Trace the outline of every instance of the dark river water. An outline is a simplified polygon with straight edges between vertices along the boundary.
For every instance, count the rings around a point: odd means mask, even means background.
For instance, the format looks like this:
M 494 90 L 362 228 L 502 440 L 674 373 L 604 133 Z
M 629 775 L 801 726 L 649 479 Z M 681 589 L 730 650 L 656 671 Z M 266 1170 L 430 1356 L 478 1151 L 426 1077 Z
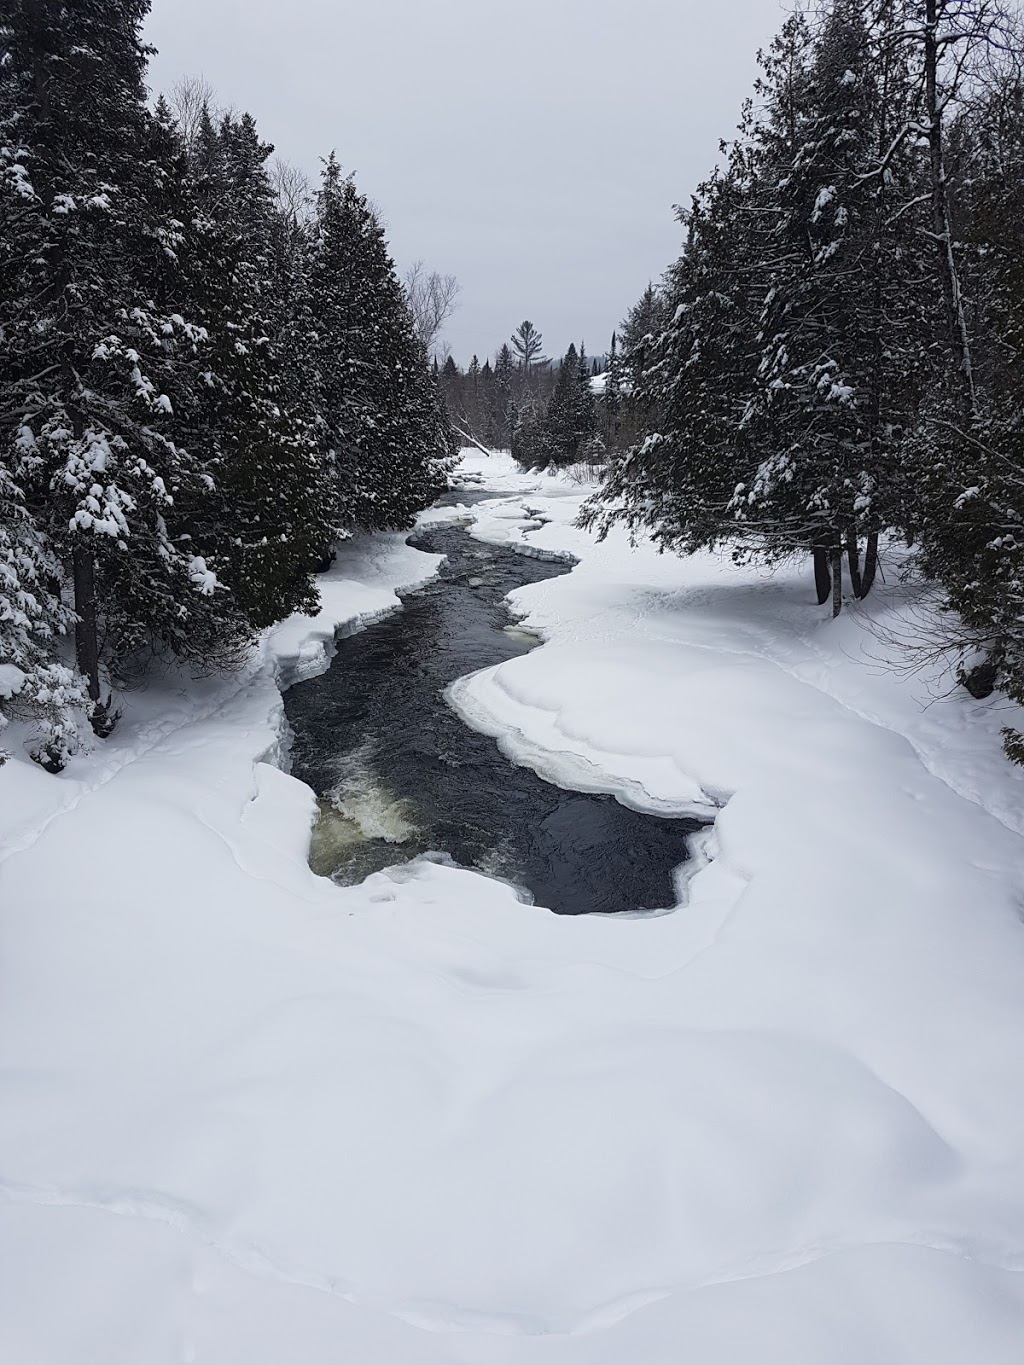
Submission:
M 539 560 L 476 542 L 460 526 L 421 530 L 409 539 L 419 548 L 448 556 L 435 581 L 403 598 L 403 610 L 340 642 L 328 672 L 290 688 L 283 699 L 293 733 L 292 772 L 318 792 L 321 812 L 309 859 L 315 871 L 347 886 L 358 883 L 371 873 L 429 852 L 515 883 L 539 904 L 564 914 L 668 909 L 675 903 L 673 870 L 687 858 L 687 836 L 701 825 L 695 820 L 661 818 L 633 812 L 611 797 L 564 791 L 504 758 L 493 739 L 469 729 L 446 704 L 443 691 L 456 678 L 523 653 L 537 642 L 514 627 L 503 599 L 512 588 L 569 572 L 569 564 Z M 454 498 L 467 503 L 478 499 L 462 490 Z

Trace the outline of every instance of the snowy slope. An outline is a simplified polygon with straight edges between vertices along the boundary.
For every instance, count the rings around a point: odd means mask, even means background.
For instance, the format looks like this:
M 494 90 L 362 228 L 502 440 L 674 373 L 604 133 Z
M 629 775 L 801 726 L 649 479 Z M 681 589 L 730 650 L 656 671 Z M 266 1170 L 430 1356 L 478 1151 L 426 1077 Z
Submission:
M 932 702 L 927 675 L 901 679 L 870 663 L 885 647 L 869 622 L 898 623 L 907 608 L 894 590 L 832 624 L 812 605 L 805 575 L 762 576 L 709 556 L 681 562 L 611 539 L 600 547 L 571 526 L 583 491 L 470 455 L 465 468 L 495 489 L 497 502 L 474 509 L 477 536 L 580 559 L 573 573 L 514 593 L 513 607 L 548 644 L 455 685 L 451 700 L 467 719 L 550 779 L 609 790 L 642 809 L 718 811 L 710 862 L 691 879 L 688 906 L 658 919 L 559 918 L 470 873 L 425 862 L 341 891 L 305 868 L 312 793 L 278 769 L 282 714 L 276 683 L 322 666 L 335 623 L 354 623 L 395 607 L 393 588 L 425 579 L 435 562 L 388 536 L 346 547 L 329 580 L 321 619 L 285 622 L 245 678 L 185 688 L 171 681 L 133 697 L 115 737 L 56 780 L 21 762 L 0 769 L 0 1359 L 23 1365 L 292 1365 L 676 1365 L 684 1359 L 717 1365 L 1011 1365 L 1024 1339 L 1024 819 L 1020 775 L 999 754 L 1000 707 L 956 697 Z

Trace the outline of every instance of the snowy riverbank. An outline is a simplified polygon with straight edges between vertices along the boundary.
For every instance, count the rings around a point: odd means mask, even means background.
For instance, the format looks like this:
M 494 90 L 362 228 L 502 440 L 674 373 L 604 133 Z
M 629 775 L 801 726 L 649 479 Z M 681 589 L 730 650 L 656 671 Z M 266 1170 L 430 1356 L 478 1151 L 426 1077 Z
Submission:
M 344 891 L 312 876 L 305 862 L 313 795 L 276 767 L 282 705 L 275 685 L 321 666 L 335 626 L 394 609 L 394 588 L 424 580 L 435 563 L 392 536 L 345 547 L 325 589 L 322 617 L 285 622 L 244 679 L 132 695 L 116 736 L 56 780 L 19 761 L 0 769 L 0 1058 L 0 1357 L 40 1365 L 199 1363 L 213 1365 L 533 1365 L 669 1365 L 687 1359 L 719 1365 L 1011 1365 L 1024 1338 L 1024 776 L 999 753 L 1000 703 L 931 698 L 927 674 L 900 678 L 870 662 L 905 609 L 892 589 L 833 624 L 812 604 L 806 573 L 765 576 L 710 556 L 683 562 L 573 529 L 582 490 L 471 455 L 465 464 L 504 500 L 473 509 L 479 538 L 578 557 L 575 572 L 513 593 L 513 610 L 549 643 L 453 688 L 459 712 L 543 775 L 571 786 L 613 791 L 639 809 L 719 811 L 709 864 L 693 878 L 687 908 L 657 919 L 558 918 L 475 874 L 423 863 Z

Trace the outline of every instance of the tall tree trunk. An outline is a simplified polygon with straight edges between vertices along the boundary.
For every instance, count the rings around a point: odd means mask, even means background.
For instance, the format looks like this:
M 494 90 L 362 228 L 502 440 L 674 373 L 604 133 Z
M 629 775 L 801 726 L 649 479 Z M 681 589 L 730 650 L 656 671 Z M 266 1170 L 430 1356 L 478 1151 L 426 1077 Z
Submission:
M 859 597 L 865 598 L 871 590 L 876 575 L 878 560 L 878 531 L 872 531 L 867 538 Z
M 859 599 L 863 596 L 858 541 L 856 530 L 853 526 L 847 528 L 845 539 L 845 543 L 851 587 L 854 597 Z
M 834 620 L 840 614 L 842 607 L 842 544 L 835 544 L 831 550 L 832 594 L 832 616 Z
M 95 561 L 91 550 L 77 542 L 73 551 L 73 566 L 75 609 L 79 619 L 75 627 L 76 655 L 78 668 L 87 681 L 89 699 L 97 706 L 100 700 L 99 659 L 95 589 Z
M 829 567 L 829 557 L 828 548 L 825 544 L 814 545 L 812 550 L 815 584 L 818 605 L 823 605 L 828 601 L 832 591 L 832 585 Z
M 940 55 L 938 26 L 940 15 L 945 16 L 949 0 L 925 0 L 925 23 L 923 36 L 926 112 L 928 127 L 932 236 L 936 246 L 945 306 L 948 338 L 959 374 L 963 406 L 970 417 L 976 416 L 976 394 L 970 341 L 958 267 L 955 255 L 944 159 L 943 118 L 938 84 Z

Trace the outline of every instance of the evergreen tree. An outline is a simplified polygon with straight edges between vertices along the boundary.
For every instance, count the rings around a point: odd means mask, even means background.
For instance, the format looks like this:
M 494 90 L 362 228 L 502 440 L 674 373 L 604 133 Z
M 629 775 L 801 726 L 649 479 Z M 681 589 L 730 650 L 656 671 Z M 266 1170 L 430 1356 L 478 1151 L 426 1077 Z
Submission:
M 874 552 L 861 575 L 857 536 L 868 535 L 870 549 L 876 544 L 878 525 L 892 524 L 896 509 L 893 436 L 904 429 L 917 399 L 913 372 L 916 353 L 913 276 L 908 274 L 907 232 L 914 229 L 896 216 L 902 194 L 910 195 L 905 156 L 890 156 L 885 174 L 874 173 L 879 146 L 885 151 L 877 75 L 881 69 L 858 0 L 838 0 L 816 35 L 806 73 L 792 101 L 787 60 L 779 98 L 770 107 L 771 126 L 759 128 L 763 209 L 775 217 L 774 252 L 763 282 L 759 363 L 743 420 L 751 448 L 765 453 L 752 477 L 739 483 L 731 506 L 747 537 L 769 559 L 807 548 L 815 552 L 820 597 L 827 591 L 830 561 L 834 612 L 841 606 L 841 554 L 846 547 L 854 592 L 861 597 L 873 578 Z
M 340 529 L 403 527 L 446 486 L 447 473 L 457 453 L 456 439 L 442 410 L 423 346 L 415 335 L 406 297 L 385 244 L 383 230 L 351 178 L 344 178 L 333 154 L 325 165 L 317 204 L 308 267 L 310 314 L 317 322 L 311 341 L 313 368 L 311 378 L 322 423 L 323 451 L 337 479 L 336 523 Z
M 577 373 L 576 418 L 577 443 L 580 450 L 595 436 L 597 429 L 597 413 L 591 381 L 592 374 L 585 350 L 585 345 L 581 343 Z
M 506 343 L 497 352 L 495 362 L 491 420 L 497 436 L 496 444 L 502 448 L 510 449 L 517 417 L 514 384 L 515 364 L 510 346 Z
M 50 771 L 59 771 L 79 746 L 78 716 L 88 701 L 82 679 L 56 652 L 57 639 L 72 628 L 74 617 L 59 596 L 60 565 L 33 524 L 20 489 L 4 462 L 0 459 L 0 735 L 11 717 L 24 715 L 38 721 L 40 734 L 32 755 Z M 26 463 L 30 463 L 34 440 L 29 430 L 23 436 Z M 9 756 L 0 746 L 0 764 Z M 20 432 L 13 449 L 17 452 L 22 438 Z
M 616 451 L 619 447 L 619 435 L 622 421 L 623 401 L 623 378 L 621 357 L 619 352 L 617 331 L 612 333 L 605 377 L 605 386 L 601 404 L 603 436 L 605 447 Z
M 552 460 L 552 449 L 548 430 L 540 402 L 532 396 L 528 396 L 518 405 L 511 441 L 511 454 L 516 461 L 523 469 L 544 469 Z
M 964 681 L 978 697 L 999 687 L 1018 703 L 1024 700 L 1024 424 L 1020 379 L 1024 346 L 1024 85 L 1013 75 L 988 92 L 959 128 L 963 188 L 958 198 L 959 238 L 964 253 L 963 280 L 977 320 L 973 333 L 975 398 L 973 408 L 964 406 L 963 374 L 950 347 L 952 373 L 932 392 L 911 450 L 918 500 L 915 519 L 922 568 L 941 583 L 956 616 L 949 621 L 949 634 L 965 651 Z M 1024 760 L 1024 738 L 1009 730 L 1007 749 L 1018 762 Z
M 916 225 L 899 211 L 914 194 L 918 169 L 905 144 L 889 145 L 908 109 L 910 85 L 893 44 L 866 28 L 859 3 L 838 0 L 814 32 L 799 12 L 790 18 L 762 61 L 763 74 L 723 166 L 700 190 L 684 220 L 689 232 L 683 255 L 667 277 L 668 325 L 659 337 L 635 340 L 643 316 L 630 320 L 631 358 L 644 352 L 631 384 L 631 408 L 642 423 L 640 439 L 612 464 L 604 493 L 585 510 L 585 519 L 605 528 L 616 520 L 651 529 L 662 546 L 691 550 L 729 540 L 737 551 L 775 560 L 799 550 L 814 551 L 819 599 L 842 603 L 838 560 L 845 544 L 857 595 L 870 588 L 879 528 L 900 523 L 902 498 L 896 451 L 920 399 L 922 322 L 928 302 L 912 243 Z M 868 553 L 862 574 L 857 535 L 867 535 Z
M 665 304 L 669 322 L 657 336 L 646 332 L 641 365 L 635 339 L 624 363 L 634 368 L 630 382 L 629 411 L 638 439 L 610 459 L 602 490 L 584 506 L 580 521 L 604 534 L 619 521 L 633 533 L 647 532 L 661 548 L 688 553 L 730 536 L 736 519 L 730 508 L 740 468 L 748 468 L 740 422 L 754 362 L 758 296 L 749 283 L 759 253 L 759 216 L 751 212 L 757 182 L 748 144 L 739 138 L 728 150 L 728 161 L 698 189 L 690 209 L 679 212 L 688 234 L 683 254 L 667 274 Z
M 543 337 L 530 320 L 524 320 L 516 330 L 511 339 L 512 351 L 521 376 L 521 389 L 528 392 L 532 373 L 535 369 L 548 363 L 543 353 Z
M 315 611 L 319 600 L 312 575 L 332 534 L 330 488 L 313 419 L 288 383 L 286 358 L 295 342 L 293 316 L 282 300 L 295 291 L 295 241 L 282 248 L 282 225 L 264 165 L 273 148 L 259 140 L 254 120 L 248 115 L 224 118 L 216 135 L 206 123 L 200 128 L 195 189 L 202 217 L 193 219 L 202 248 L 193 257 L 191 313 L 205 328 L 205 381 L 182 425 L 189 448 L 201 455 L 204 471 L 216 487 L 193 514 L 192 535 L 231 592 L 238 611 L 250 627 L 261 628 L 294 611 Z
M 667 320 L 663 293 L 649 282 L 640 298 L 629 311 L 619 328 L 618 337 L 623 362 L 633 377 L 637 377 L 645 369 L 648 352 L 663 331 Z
M 84 0 L 72 7 L 53 0 L 13 0 L 6 11 L 4 41 L 4 209 L 11 265 L 1 298 L 3 446 L 10 466 L 13 439 L 30 448 L 31 477 L 25 484 L 26 501 L 58 553 L 73 566 L 78 664 L 85 673 L 97 731 L 111 724 L 100 701 L 100 620 L 109 651 L 123 656 L 144 633 L 175 647 L 194 635 L 193 627 L 218 609 L 220 589 L 215 575 L 175 521 L 175 505 L 184 498 L 202 499 L 206 486 L 194 458 L 174 440 L 174 413 L 198 378 L 195 359 L 202 332 L 176 308 L 153 299 L 153 280 L 172 276 L 179 253 L 187 247 L 183 223 L 171 210 L 166 138 L 145 105 L 145 51 L 140 35 L 149 0 Z
M 546 437 L 544 448 L 548 461 L 557 465 L 573 464 L 581 458 L 584 446 L 594 433 L 596 422 L 589 370 L 585 354 L 571 342 L 559 369 L 555 390 L 549 404 L 544 425 Z
M 561 465 L 570 464 L 578 456 L 579 436 L 577 416 L 579 377 L 579 356 L 574 343 L 571 343 L 560 365 L 555 389 L 548 407 L 544 426 L 546 435 L 545 452 L 548 461 Z

